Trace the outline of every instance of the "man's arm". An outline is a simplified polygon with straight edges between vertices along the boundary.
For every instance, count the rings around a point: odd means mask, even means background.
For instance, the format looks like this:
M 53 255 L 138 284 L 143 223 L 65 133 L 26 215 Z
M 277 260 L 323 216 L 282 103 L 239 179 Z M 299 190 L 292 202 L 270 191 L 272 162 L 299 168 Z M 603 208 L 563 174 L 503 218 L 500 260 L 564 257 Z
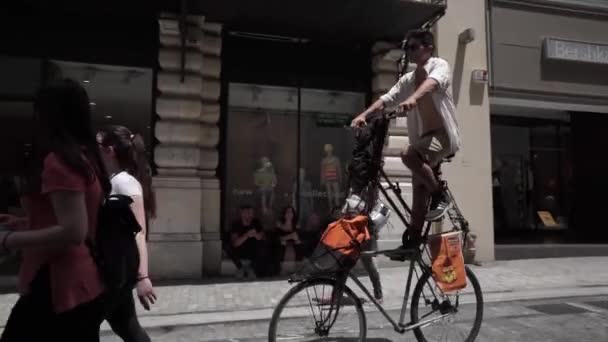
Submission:
M 412 99 L 416 101 L 417 101 L 424 96 L 429 93 L 433 92 L 438 86 L 438 81 L 432 78 L 427 78 L 410 97 Z
M 413 94 L 400 104 L 405 110 L 410 110 L 416 106 L 418 100 L 427 94 L 439 89 L 446 90 L 450 83 L 450 71 L 449 64 L 443 59 L 436 58 L 433 65 L 428 74 L 427 78 L 416 90 Z
M 372 113 L 389 108 L 393 107 L 398 104 L 406 98 L 406 91 L 408 87 L 406 85 L 406 81 L 407 75 L 404 75 L 387 93 L 382 96 L 370 106 L 370 107 L 360 114 L 352 121 L 351 126 L 356 127 L 363 125 L 366 121 L 367 116 Z
M 385 108 L 384 101 L 381 99 L 379 99 L 376 101 L 369 107 L 367 109 L 352 120 L 351 125 L 353 127 L 359 127 L 366 124 L 366 120 L 368 115 L 372 113 L 377 111 L 382 110 Z
M 240 247 L 243 243 L 244 243 L 250 238 L 249 233 L 249 231 L 245 233 L 241 235 L 240 235 L 237 233 L 233 232 L 231 235 L 232 244 L 234 248 Z
M 417 101 L 425 95 L 433 91 L 437 88 L 437 81 L 428 77 L 417 89 L 414 93 L 401 103 L 398 105 L 407 111 L 414 109 L 417 105 Z

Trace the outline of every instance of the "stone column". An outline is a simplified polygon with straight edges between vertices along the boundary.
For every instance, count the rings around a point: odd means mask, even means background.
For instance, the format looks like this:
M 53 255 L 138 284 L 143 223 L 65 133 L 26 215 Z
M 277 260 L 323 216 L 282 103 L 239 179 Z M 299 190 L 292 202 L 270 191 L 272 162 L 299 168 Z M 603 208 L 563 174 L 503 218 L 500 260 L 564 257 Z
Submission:
M 155 136 L 159 143 L 154 151 L 154 159 L 159 171 L 154 181 L 158 204 L 158 218 L 151 223 L 149 236 L 151 273 L 156 277 L 167 278 L 199 278 L 205 273 L 219 272 L 222 245 L 219 241 L 220 222 L 220 187 L 216 172 L 219 160 L 217 147 L 220 134 L 218 124 L 220 116 L 221 25 L 205 22 L 203 17 L 193 16 L 188 17 L 188 35 L 186 41 L 185 75 L 183 83 L 181 77 L 181 42 L 178 23 L 174 15 L 163 15 L 159 21 L 160 33 L 159 67 L 157 78 L 156 114 L 160 118 L 155 127 Z
M 436 37 L 438 55 L 447 60 L 452 69 L 452 88 L 457 108 L 457 117 L 462 139 L 462 147 L 452 162 L 444 167 L 444 175 L 455 197 L 459 207 L 469 222 L 470 228 L 477 236 L 477 259 L 481 261 L 494 260 L 494 242 L 491 169 L 490 108 L 487 85 L 472 83 L 471 74 L 473 69 L 487 69 L 487 51 L 485 11 L 485 2 L 481 0 L 463 0 L 456 6 L 450 6 L 446 14 L 437 24 Z M 476 33 L 475 40 L 467 44 L 459 43 L 459 36 L 465 29 L 473 28 Z

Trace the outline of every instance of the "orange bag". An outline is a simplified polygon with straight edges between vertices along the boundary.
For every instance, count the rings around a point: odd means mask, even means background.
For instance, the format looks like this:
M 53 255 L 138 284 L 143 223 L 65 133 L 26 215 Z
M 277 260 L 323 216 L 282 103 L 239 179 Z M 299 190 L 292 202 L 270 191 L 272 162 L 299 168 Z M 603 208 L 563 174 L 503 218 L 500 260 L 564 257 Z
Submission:
M 432 261 L 432 270 L 433 276 L 439 288 L 444 292 L 456 291 L 465 288 L 467 284 L 464 260 L 462 249 L 462 236 L 461 232 L 457 231 L 434 236 L 430 237 L 429 245 Z
M 321 238 L 319 243 L 311 255 L 304 264 L 301 269 L 296 272 L 298 274 L 309 274 L 342 271 L 354 267 L 360 256 L 362 245 L 370 240 L 370 234 L 367 227 L 368 223 L 368 216 L 357 216 L 351 219 L 340 219 L 328 225 Z
M 360 246 L 371 239 L 367 226 L 368 226 L 368 220 L 367 216 L 360 215 L 350 219 L 345 219 L 343 218 L 329 224 L 320 241 L 326 248 L 339 251 L 342 255 L 354 258 L 359 258 Z

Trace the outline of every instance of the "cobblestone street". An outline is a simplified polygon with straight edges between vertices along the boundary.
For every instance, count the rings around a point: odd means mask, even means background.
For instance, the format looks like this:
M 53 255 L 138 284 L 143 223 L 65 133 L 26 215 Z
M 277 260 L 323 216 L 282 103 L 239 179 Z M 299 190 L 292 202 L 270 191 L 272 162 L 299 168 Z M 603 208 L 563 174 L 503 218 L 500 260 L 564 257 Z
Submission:
M 608 331 L 608 296 L 596 297 L 561 298 L 549 300 L 504 302 L 486 305 L 484 321 L 477 341 L 540 342 L 548 341 L 555 342 L 587 341 L 592 342 L 605 341 Z M 255 320 L 255 321 L 156 328 L 149 330 L 152 340 L 160 342 L 233 341 L 267 341 L 269 320 Z M 373 342 L 415 340 L 413 333 L 409 332 L 402 336 L 394 332 L 389 324 L 370 306 L 366 305 L 368 332 L 368 340 Z M 120 342 L 119 338 L 109 335 L 103 337 L 102 342 Z M 390 311 L 392 317 L 398 317 L 399 311 Z M 433 329 L 432 325 L 426 329 Z
M 484 322 L 479 341 L 602 341 L 608 333 L 607 323 L 608 305 L 608 273 L 605 266 L 608 262 L 608 257 L 590 257 L 586 258 L 568 258 L 498 261 L 471 267 L 477 276 L 484 294 L 485 310 Z M 157 284 L 158 301 L 150 312 L 144 312 L 138 304 L 141 324 L 154 336 L 154 341 L 195 341 L 265 339 L 269 321 L 274 307 L 291 286 L 285 279 L 248 282 L 236 282 L 226 279 L 217 279 L 204 284 Z M 381 273 L 385 298 L 385 307 L 391 311 L 399 309 L 402 301 L 406 275 L 404 268 L 381 268 Z M 399 337 L 390 330 L 379 330 L 382 320 L 366 305 L 370 337 L 377 336 L 391 340 Z M 573 301 L 576 308 L 585 308 L 571 312 L 571 307 L 552 309 L 558 312 L 565 309 L 565 313 L 549 314 L 530 308 L 532 302 L 545 303 L 563 303 Z M 0 295 L 0 321 L 5 322 L 17 296 L 14 292 Z M 118 341 L 109 331 L 108 325 L 104 323 L 102 330 L 105 342 Z M 364 273 L 359 277 L 369 288 L 369 279 Z M 551 330 L 549 326 L 568 330 L 562 332 Z M 407 336 L 413 338 L 411 332 Z

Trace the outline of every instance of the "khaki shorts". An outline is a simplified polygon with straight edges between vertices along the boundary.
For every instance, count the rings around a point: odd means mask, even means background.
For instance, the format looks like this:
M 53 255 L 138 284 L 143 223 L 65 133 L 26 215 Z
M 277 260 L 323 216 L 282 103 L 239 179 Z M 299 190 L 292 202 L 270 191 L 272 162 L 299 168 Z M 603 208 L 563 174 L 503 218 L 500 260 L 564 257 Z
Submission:
M 435 167 L 442 163 L 444 158 L 451 156 L 453 154 L 450 148 L 450 142 L 447 133 L 442 129 L 430 131 L 421 136 L 417 142 L 411 145 L 423 158 L 431 167 Z

